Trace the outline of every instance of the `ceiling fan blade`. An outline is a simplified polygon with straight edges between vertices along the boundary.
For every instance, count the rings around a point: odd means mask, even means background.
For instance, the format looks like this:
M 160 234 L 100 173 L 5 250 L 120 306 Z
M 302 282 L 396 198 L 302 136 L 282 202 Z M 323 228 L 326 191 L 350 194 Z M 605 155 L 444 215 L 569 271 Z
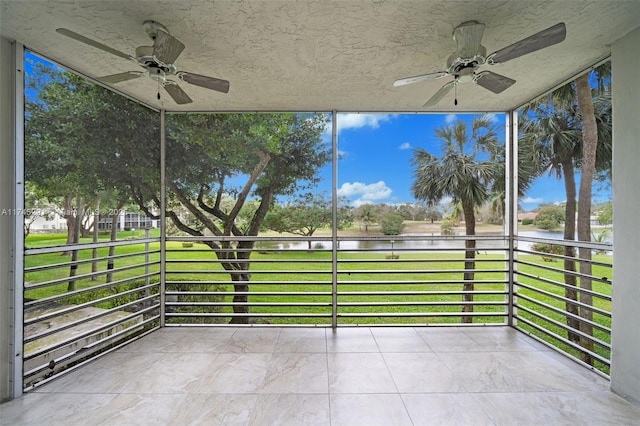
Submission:
M 181 105 L 190 103 L 194 102 L 192 100 L 183 89 L 174 82 L 170 81 L 167 81 L 164 88 L 167 92 L 177 104 Z
M 562 42 L 566 36 L 566 27 L 564 23 L 559 23 L 513 44 L 497 51 L 491 54 L 487 57 L 487 63 L 492 64 L 502 63 L 553 45 Z
M 70 30 L 63 28 L 55 29 L 58 33 L 76 40 L 114 55 L 122 58 L 135 61 L 135 58 L 131 56 L 96 41 L 83 36 Z
M 185 48 L 184 44 L 174 37 L 167 33 L 159 29 L 156 33 L 153 48 L 153 53 L 154 57 L 165 64 L 172 65 Z
M 187 72 L 179 72 L 178 75 L 180 79 L 190 84 L 217 91 L 225 93 L 228 93 L 230 85 L 228 81 L 211 77 L 191 73 Z
M 456 41 L 458 57 L 467 59 L 476 56 L 479 52 L 485 25 L 476 21 L 468 21 L 457 27 L 454 32 L 454 40 Z
M 426 107 L 434 106 L 441 101 L 448 92 L 457 84 L 457 80 L 454 80 L 448 83 L 447 83 L 438 90 L 423 106 Z
M 394 87 L 398 87 L 401 86 L 415 83 L 423 81 L 437 79 L 448 75 L 447 71 L 437 72 L 428 74 L 405 78 L 394 81 Z
M 475 76 L 474 81 L 479 85 L 489 90 L 494 93 L 498 94 L 505 90 L 515 83 L 516 81 L 512 79 L 502 75 L 488 71 L 484 71 L 479 73 Z
M 113 84 L 138 78 L 145 74 L 143 73 L 145 72 L 130 71 L 111 75 L 104 76 L 96 79 L 104 83 Z

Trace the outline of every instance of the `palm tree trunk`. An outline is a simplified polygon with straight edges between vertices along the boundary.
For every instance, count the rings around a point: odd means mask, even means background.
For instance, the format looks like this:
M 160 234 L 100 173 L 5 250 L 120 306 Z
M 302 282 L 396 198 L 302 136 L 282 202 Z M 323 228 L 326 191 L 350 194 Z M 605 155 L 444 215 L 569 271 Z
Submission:
M 575 240 L 576 191 L 575 172 L 573 164 L 573 160 L 570 158 L 562 162 L 562 167 L 566 196 L 567 198 L 565 210 L 564 240 Z M 564 274 L 564 280 L 566 285 L 574 288 L 565 288 L 565 299 L 578 302 L 577 281 L 576 276 L 570 273 L 577 271 L 574 259 L 575 255 L 575 247 L 571 246 L 564 246 L 564 270 L 568 272 Z M 566 320 L 568 327 L 575 330 L 579 329 L 580 322 L 577 318 L 580 314 L 578 305 L 568 301 L 566 303 L 566 312 L 574 316 L 567 315 Z M 568 338 L 571 342 L 578 343 L 580 339 L 579 335 L 571 331 L 568 331 Z
M 578 105 L 582 118 L 582 134 L 583 138 L 582 151 L 582 164 L 579 193 L 578 224 L 578 241 L 590 241 L 591 235 L 590 221 L 592 194 L 592 183 L 595 166 L 598 141 L 598 133 L 589 81 L 589 73 L 577 78 L 576 83 Z M 584 277 L 592 274 L 591 260 L 592 256 L 591 249 L 579 248 L 580 264 L 580 287 L 584 290 L 592 290 L 592 279 Z M 593 311 L 584 307 L 580 309 L 580 317 L 586 321 L 592 321 Z M 584 291 L 580 293 L 580 301 L 587 306 L 592 306 L 592 296 Z M 593 341 L 582 336 L 580 345 L 591 352 L 594 348 Z M 580 330 L 589 336 L 593 336 L 593 327 L 585 322 L 581 322 Z M 591 365 L 594 359 L 586 353 L 581 353 L 581 360 Z
M 473 296 L 474 286 L 473 282 L 475 275 L 474 271 L 475 267 L 476 243 L 476 239 L 467 239 L 465 242 L 465 249 L 464 278 L 463 291 L 465 292 L 462 297 L 463 302 L 473 302 L 474 298 Z M 468 203 L 462 203 L 463 211 L 467 236 L 475 235 L 475 215 L 473 205 Z M 473 305 L 470 303 L 463 305 L 462 310 L 463 313 L 468 313 L 473 312 Z M 473 316 L 469 315 L 462 315 L 462 323 L 473 323 Z

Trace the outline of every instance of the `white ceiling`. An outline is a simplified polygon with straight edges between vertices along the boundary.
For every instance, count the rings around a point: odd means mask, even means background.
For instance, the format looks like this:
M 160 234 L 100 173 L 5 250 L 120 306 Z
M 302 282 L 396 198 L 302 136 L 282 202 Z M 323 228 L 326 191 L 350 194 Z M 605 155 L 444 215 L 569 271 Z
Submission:
M 220 111 L 255 110 L 294 111 L 427 111 L 422 106 L 450 77 L 393 88 L 394 79 L 443 70 L 447 56 L 456 49 L 451 36 L 454 27 L 465 21 L 476 20 L 486 24 L 483 40 L 488 52 L 492 52 L 559 22 L 566 22 L 567 38 L 562 43 L 503 64 L 482 67 L 518 80 L 516 84 L 498 96 L 472 83 L 458 86 L 458 106 L 453 105 L 453 90 L 433 111 L 506 111 L 522 104 L 587 68 L 608 55 L 612 43 L 640 25 L 640 1 L 506 0 L 385 0 L 297 1 L 275 0 L 216 1 L 202 0 L 49 0 L 1 0 L 1 36 L 19 41 L 32 50 L 91 77 L 139 69 L 135 64 L 55 33 L 56 28 L 63 27 L 132 55 L 137 46 L 152 44 L 142 28 L 143 20 L 152 19 L 164 24 L 186 47 L 176 63 L 180 69 L 229 80 L 232 87 L 227 95 L 187 84 L 180 84 L 195 102 L 179 107 L 166 95 L 158 102 L 156 84 L 147 78 L 118 83 L 119 90 L 152 106 L 169 110 Z

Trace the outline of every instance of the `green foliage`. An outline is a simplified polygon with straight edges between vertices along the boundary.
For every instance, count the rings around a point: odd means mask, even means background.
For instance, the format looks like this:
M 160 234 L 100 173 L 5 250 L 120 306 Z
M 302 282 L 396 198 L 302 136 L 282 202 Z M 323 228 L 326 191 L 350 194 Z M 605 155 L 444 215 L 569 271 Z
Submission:
M 530 218 L 524 218 L 521 223 L 523 224 L 521 225 L 532 225 L 534 223 L 534 219 Z
M 456 225 L 455 221 L 453 219 L 447 218 L 442 222 L 440 227 L 442 235 L 453 235 L 454 233 L 454 228 Z
M 533 245 L 533 250 L 538 252 L 559 255 L 564 255 L 564 250 L 563 246 L 559 245 L 545 244 L 541 243 L 537 243 Z M 549 256 L 544 256 L 543 254 L 542 259 L 546 262 L 552 262 L 556 261 L 556 258 Z
M 610 225 L 613 221 L 613 206 L 611 201 L 603 204 L 597 209 L 596 213 L 598 220 L 601 225 Z
M 399 235 L 403 231 L 405 227 L 404 220 L 402 216 L 396 213 L 389 213 L 384 216 L 381 221 L 382 231 L 385 235 Z
M 563 208 L 559 206 L 555 205 L 545 205 L 540 207 L 539 211 L 536 217 L 533 222 L 535 226 L 541 229 L 548 230 L 553 230 L 559 227 L 561 223 L 565 218 L 565 212 Z

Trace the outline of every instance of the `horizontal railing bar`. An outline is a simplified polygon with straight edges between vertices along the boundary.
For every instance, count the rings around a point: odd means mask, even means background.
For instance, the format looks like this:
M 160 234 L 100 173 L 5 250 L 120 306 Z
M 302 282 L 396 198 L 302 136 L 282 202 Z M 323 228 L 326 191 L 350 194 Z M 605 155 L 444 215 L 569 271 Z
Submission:
M 536 305 L 556 313 L 564 317 L 569 317 L 579 322 L 592 326 L 601 330 L 609 334 L 611 333 L 611 329 L 605 326 L 595 322 L 591 320 L 588 320 L 578 315 L 571 313 L 567 311 L 548 304 L 539 300 L 525 295 L 519 294 L 518 297 L 520 299 L 525 300 Z M 514 306 L 521 307 L 518 301 Z M 582 308 L 585 305 L 577 302 L 576 304 L 583 305 Z M 572 330 L 569 326 L 566 330 Z
M 161 250 L 156 250 L 152 251 L 144 251 L 133 253 L 122 254 L 118 255 L 72 261 L 26 268 L 24 270 L 25 274 L 29 273 L 38 272 L 46 270 L 68 267 L 68 266 L 85 264 L 97 262 L 102 262 L 110 260 L 116 260 L 133 257 L 142 256 L 153 254 L 159 254 Z
M 331 318 L 331 313 L 324 314 L 322 313 L 172 313 L 166 312 L 165 317 L 210 317 L 214 318 L 237 317 L 249 318 L 272 317 L 281 317 L 304 318 Z
M 565 269 L 554 268 L 549 266 L 537 264 L 519 259 L 514 259 L 514 262 L 523 265 L 558 273 L 565 275 L 569 275 L 581 278 L 586 278 L 592 281 L 603 282 L 601 283 L 611 284 L 611 280 L 607 279 L 604 279 L 590 275 L 582 274 L 576 271 L 569 271 Z
M 578 286 L 573 286 L 568 284 L 553 280 L 545 278 L 540 277 L 535 275 L 520 271 L 515 271 L 516 275 L 525 277 L 559 287 L 561 288 L 574 290 L 577 292 L 582 293 L 589 294 L 597 298 L 608 301 L 612 301 L 612 297 L 609 295 L 597 292 L 593 290 L 585 289 Z M 524 284 L 516 280 L 515 284 L 520 285 Z
M 119 324 L 130 320 L 147 312 L 149 312 L 155 309 L 159 309 L 160 305 L 159 303 L 134 313 L 125 317 L 113 321 L 93 329 L 56 343 L 56 344 L 43 348 L 36 352 L 24 356 L 24 360 L 28 360 L 37 357 L 70 344 L 78 340 L 106 330 Z
M 174 291 L 167 291 L 166 296 L 179 296 L 183 295 L 188 296 L 234 296 L 238 295 L 257 296 L 331 296 L 333 292 L 327 291 L 329 292 L 237 292 L 233 291 L 225 292 L 213 292 L 191 291 L 184 292 Z
M 24 307 L 35 307 L 39 305 L 43 305 L 53 301 L 64 299 L 78 295 L 92 292 L 98 290 L 109 288 L 122 284 L 152 277 L 161 275 L 158 271 L 153 273 L 146 274 L 125 278 L 108 283 L 96 285 L 82 289 L 64 293 L 59 295 L 38 299 L 24 303 Z M 159 281 L 154 285 L 159 286 Z
M 111 274 L 144 267 L 149 266 L 159 265 L 161 261 L 155 261 L 153 262 L 136 264 L 134 265 L 129 265 L 116 268 L 99 271 L 91 273 L 65 277 L 40 283 L 25 285 L 25 290 L 29 290 L 57 285 L 70 282 L 76 282 L 81 280 L 104 275 Z
M 178 274 L 176 275 L 185 274 L 234 274 L 238 275 L 243 274 L 297 274 L 305 275 L 316 274 L 330 274 L 332 270 L 328 269 L 323 270 L 238 270 L 234 271 L 222 270 L 167 270 L 165 274 Z
M 79 320 L 71 322 L 56 328 L 50 329 L 46 331 L 29 337 L 25 337 L 24 343 L 27 343 L 38 340 L 56 333 L 72 328 L 76 326 L 108 315 L 114 312 L 121 311 L 125 308 L 145 301 L 160 298 L 159 294 L 156 294 L 135 300 L 119 306 L 91 316 L 85 317 Z
M 354 281 L 346 280 L 340 280 L 338 284 L 345 285 L 368 285 L 372 284 L 377 285 L 430 285 L 449 285 L 472 284 L 486 284 L 490 285 L 507 284 L 508 280 L 426 280 L 379 280 L 375 281 L 371 280 L 367 281 L 353 280 Z
M 292 259 L 285 258 L 281 259 L 250 259 L 230 260 L 208 259 L 210 260 L 192 259 L 167 259 L 166 264 L 190 264 L 194 263 L 211 264 L 231 263 L 244 264 L 278 264 L 282 263 L 287 264 L 292 263 L 311 264 L 315 263 L 322 264 L 332 264 L 331 259 Z M 338 259 L 338 263 L 392 263 L 396 264 L 403 263 L 458 263 L 466 261 L 465 258 L 449 259 L 422 259 L 418 258 L 416 259 Z M 508 259 L 498 258 L 474 258 L 473 262 L 480 263 L 506 263 Z
M 165 306 L 172 306 L 183 307 L 187 306 L 202 307 L 233 307 L 237 306 L 248 307 L 330 307 L 332 302 L 327 302 L 272 302 L 167 302 Z
M 613 245 L 606 243 L 601 243 L 589 242 L 573 240 L 561 240 L 537 237 L 533 237 L 515 236 L 516 241 L 539 243 L 555 245 L 567 246 L 581 248 L 585 248 L 597 250 L 605 250 L 609 251 L 613 250 Z
M 212 241 L 237 242 L 255 241 L 256 242 L 265 241 L 304 242 L 324 242 L 332 242 L 333 236 L 270 236 L 266 237 L 254 236 L 173 236 L 167 236 L 166 241 L 183 242 Z M 344 241 L 392 241 L 396 242 L 400 241 L 431 240 L 435 241 L 446 240 L 485 240 L 508 241 L 508 236 L 504 235 L 474 235 L 470 236 L 464 235 L 396 235 L 392 236 L 386 235 L 370 235 L 368 236 L 339 236 L 335 239 L 339 242 Z
M 465 305 L 484 306 L 505 306 L 508 304 L 506 300 L 504 301 L 440 301 L 434 302 L 420 301 L 410 302 L 412 301 L 396 302 L 337 302 L 338 307 L 382 307 L 405 306 L 461 306 Z
M 25 325 L 29 325 L 52 318 L 82 309 L 88 307 L 94 306 L 100 303 L 102 303 L 130 294 L 158 287 L 158 284 L 152 284 L 146 285 L 125 291 L 87 302 L 84 303 L 71 305 L 70 307 L 55 311 L 23 321 Z
M 63 367 L 77 358 L 85 357 L 91 349 L 97 346 L 102 346 L 106 344 L 110 341 L 115 340 L 119 337 L 125 334 L 131 333 L 134 329 L 142 327 L 160 318 L 156 316 L 143 321 L 118 332 L 108 335 L 108 336 L 93 343 L 82 347 L 75 351 L 58 358 L 54 360 L 55 367 Z M 51 363 L 46 363 L 29 371 L 24 373 L 25 378 L 31 377 L 43 372 L 51 369 L 49 365 Z
M 588 263 L 592 265 L 612 268 L 612 264 L 598 261 L 590 259 L 586 259 L 578 257 L 565 256 L 560 254 L 548 253 L 529 250 L 517 249 L 515 250 L 519 253 L 522 253 L 530 255 L 535 255 L 543 257 L 547 257 L 555 259 L 575 261 L 577 263 Z
M 143 239 L 105 242 L 76 244 L 60 246 L 53 246 L 38 248 L 29 248 L 25 249 L 25 256 L 62 252 L 86 250 L 96 248 L 113 247 L 151 243 L 160 243 L 160 238 L 145 238 Z
M 164 281 L 166 285 L 250 285 L 299 285 L 331 285 L 332 281 L 289 281 L 285 280 L 281 281 L 168 281 Z
M 611 350 L 611 345 L 608 343 L 586 333 L 578 329 L 570 327 L 563 323 L 534 310 L 524 306 L 519 305 L 518 308 L 519 309 L 560 328 L 564 330 L 581 336 L 591 341 L 608 350 Z M 610 335 L 610 330 L 603 329 L 602 327 L 597 327 L 604 332 L 609 331 L 609 337 Z
M 596 359 L 606 365 L 610 367 L 610 360 L 594 352 L 588 350 L 574 343 L 569 340 L 550 331 L 538 325 L 533 322 L 523 318 L 516 314 L 515 316 L 519 322 L 523 322 L 528 325 L 534 328 L 550 337 L 555 339 L 581 352 L 586 353 L 590 356 Z M 565 351 L 559 348 L 555 349 L 577 360 L 577 358 Z M 519 325 L 518 328 L 523 329 Z
M 413 295 L 418 296 L 427 296 L 431 295 L 435 296 L 450 295 L 460 296 L 461 295 L 506 295 L 510 293 L 507 291 L 478 291 L 474 290 L 474 291 L 400 291 L 371 291 L 367 292 L 345 291 L 338 291 L 338 296 L 400 296 L 404 295 L 409 296 Z
M 357 318 L 380 317 L 396 317 L 400 318 L 405 317 L 461 317 L 465 316 L 482 317 L 505 317 L 508 315 L 504 312 L 442 312 L 432 313 L 428 312 L 406 313 L 375 312 L 374 312 L 369 313 L 338 313 L 337 316 L 343 318 Z
M 598 308 L 592 305 L 586 304 L 582 302 L 570 299 L 565 296 L 546 291 L 526 284 L 520 283 L 515 284 L 522 288 L 524 288 L 542 295 L 556 299 L 565 303 L 569 303 L 591 311 L 607 317 L 611 318 L 611 313 L 607 311 Z M 527 297 L 519 292 L 515 293 L 520 297 Z
M 359 270 L 339 269 L 337 274 L 410 274 L 414 273 L 423 274 L 451 274 L 474 273 L 478 274 L 485 273 L 507 273 L 507 269 L 435 269 L 431 270 L 427 269 L 413 270 L 373 269 L 369 270 Z M 252 271 L 250 272 L 254 273 L 257 271 Z

